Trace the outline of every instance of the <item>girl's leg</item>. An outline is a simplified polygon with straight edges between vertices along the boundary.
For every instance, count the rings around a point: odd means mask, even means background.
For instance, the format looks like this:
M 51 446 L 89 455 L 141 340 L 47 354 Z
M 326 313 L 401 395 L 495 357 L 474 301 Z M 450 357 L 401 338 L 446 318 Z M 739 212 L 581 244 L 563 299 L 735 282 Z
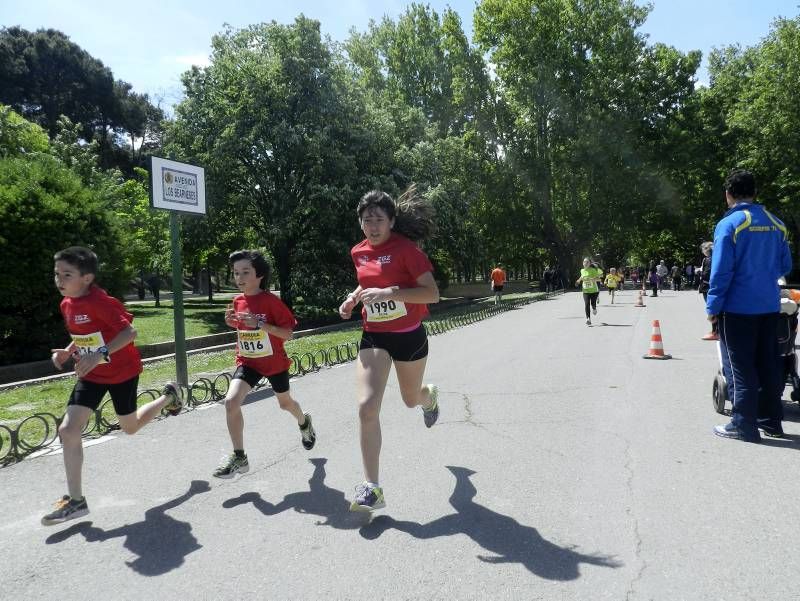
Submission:
M 234 450 L 244 450 L 243 437 L 244 422 L 241 408 L 241 404 L 245 396 L 250 392 L 251 388 L 247 382 L 236 377 L 231 383 L 224 401 L 226 412 L 226 420 L 229 433 Z
M 584 293 L 583 296 L 584 300 L 585 310 L 586 319 L 590 319 L 590 296 L 588 293 Z
M 431 403 L 430 391 L 427 386 L 422 386 L 427 357 L 413 361 L 395 361 L 395 368 L 402 398 L 407 407 L 412 408 L 417 406 L 428 407 Z
M 360 441 L 365 478 L 369 482 L 377 485 L 379 481 L 379 461 L 382 439 L 379 417 L 382 400 L 391 367 L 392 361 L 388 353 L 384 349 L 368 348 L 360 351 L 357 362 L 357 378 L 359 405 Z
M 83 497 L 82 488 L 82 467 L 83 461 L 82 432 L 93 412 L 87 407 L 76 405 L 69 405 L 63 420 L 58 430 L 63 447 L 63 456 L 69 496 L 74 499 L 79 499 Z
M 593 293 L 590 295 L 592 311 L 596 313 L 597 297 L 598 299 L 599 293 L 598 291 L 597 293 Z

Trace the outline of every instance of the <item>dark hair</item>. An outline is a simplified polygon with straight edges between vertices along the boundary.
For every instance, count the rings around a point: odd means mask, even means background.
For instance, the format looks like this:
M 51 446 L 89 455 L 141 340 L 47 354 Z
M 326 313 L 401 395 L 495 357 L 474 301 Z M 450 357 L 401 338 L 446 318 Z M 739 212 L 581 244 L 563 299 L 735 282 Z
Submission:
M 435 225 L 434 221 L 435 211 L 429 200 L 417 195 L 416 184 L 411 184 L 395 202 L 388 193 L 378 190 L 373 190 L 365 194 L 359 202 L 357 209 L 359 220 L 365 212 L 372 208 L 381 208 L 391 220 L 395 218 L 394 231 L 414 241 L 420 241 L 428 239 L 435 233 Z
M 255 271 L 257 277 L 261 277 L 260 288 L 266 290 L 269 283 L 270 275 L 270 266 L 268 262 L 260 251 L 244 249 L 235 251 L 229 255 L 229 262 L 232 267 L 235 262 L 243 260 L 248 260 L 252 265 Z
M 78 246 L 72 246 L 55 253 L 54 257 L 54 261 L 64 261 L 77 268 L 81 275 L 91 274 L 96 275 L 99 261 L 97 255 L 89 248 Z
M 735 199 L 743 199 L 754 198 L 756 194 L 756 186 L 755 179 L 752 173 L 743 169 L 735 169 L 731 171 L 726 179 L 723 187 L 725 191 L 730 193 Z

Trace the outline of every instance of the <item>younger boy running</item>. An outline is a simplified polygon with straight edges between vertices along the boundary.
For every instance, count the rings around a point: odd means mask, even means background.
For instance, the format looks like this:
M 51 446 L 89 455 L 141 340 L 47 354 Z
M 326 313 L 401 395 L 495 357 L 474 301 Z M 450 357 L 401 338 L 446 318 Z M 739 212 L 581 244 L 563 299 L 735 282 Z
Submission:
M 284 342 L 293 337 L 293 329 L 297 322 L 288 307 L 277 297 L 264 289 L 269 281 L 269 264 L 260 252 L 253 250 L 239 250 L 229 256 L 236 285 L 242 293 L 234 298 L 231 305 L 226 309 L 225 320 L 228 325 L 237 330 L 238 338 L 236 357 L 236 369 L 225 399 L 227 425 L 234 452 L 213 472 L 213 476 L 221 478 L 232 478 L 237 472 L 242 473 L 249 471 L 249 465 L 243 442 L 244 422 L 241 407 L 243 399 L 264 376 L 268 379 L 278 401 L 280 408 L 292 414 L 299 425 L 302 444 L 307 451 L 313 448 L 316 438 L 310 414 L 303 412 L 301 407 L 289 394 L 289 369 L 291 362 L 284 349 Z
M 54 510 L 41 519 L 43 525 L 52 525 L 89 514 L 88 506 L 82 490 L 82 434 L 84 427 L 106 393 L 110 394 L 122 431 L 132 435 L 164 410 L 174 415 L 180 412 L 183 405 L 182 391 L 176 383 L 168 383 L 159 398 L 137 409 L 137 386 L 142 367 L 140 356 L 133 343 L 137 333 L 131 324 L 133 317 L 120 302 L 94 283 L 99 260 L 91 249 L 75 246 L 55 253 L 54 283 L 63 297 L 60 308 L 72 341 L 65 349 L 52 349 L 52 362 L 59 370 L 71 357 L 75 362 L 75 372 L 78 378 L 69 399 L 67 409 L 58 431 L 62 443 L 68 493 L 57 502 Z

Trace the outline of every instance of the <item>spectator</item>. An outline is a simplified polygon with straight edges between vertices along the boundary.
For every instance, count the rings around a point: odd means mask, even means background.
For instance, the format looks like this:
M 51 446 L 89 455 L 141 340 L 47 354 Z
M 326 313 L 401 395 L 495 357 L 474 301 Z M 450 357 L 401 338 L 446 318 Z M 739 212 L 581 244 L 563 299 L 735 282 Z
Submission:
M 681 269 L 677 265 L 673 265 L 671 271 L 672 285 L 673 291 L 681 291 L 682 278 Z
M 715 435 L 751 442 L 760 442 L 759 428 L 768 436 L 783 436 L 782 424 L 783 412 L 781 397 L 784 383 L 778 348 L 777 326 L 780 307 L 780 290 L 776 280 L 791 270 L 792 263 L 785 225 L 762 206 L 755 203 L 756 186 L 753 174 L 744 170 L 733 170 L 726 180 L 724 187 L 728 210 L 715 228 L 711 271 L 706 310 L 710 321 L 719 323 L 720 348 L 724 371 L 729 378 L 729 389 L 733 391 L 733 405 L 730 423 L 714 427 Z
M 656 269 L 657 274 L 658 286 L 658 290 L 663 290 L 665 286 L 666 280 L 667 275 L 668 277 L 669 271 L 664 260 L 661 260 Z
M 701 265 L 699 269 L 699 275 L 698 292 L 703 294 L 704 302 L 706 302 L 708 293 L 712 259 L 711 258 L 713 242 L 705 242 L 699 247 L 704 257 Z M 711 331 L 703 336 L 701 340 L 715 341 L 719 340 L 717 329 L 717 321 L 711 322 Z

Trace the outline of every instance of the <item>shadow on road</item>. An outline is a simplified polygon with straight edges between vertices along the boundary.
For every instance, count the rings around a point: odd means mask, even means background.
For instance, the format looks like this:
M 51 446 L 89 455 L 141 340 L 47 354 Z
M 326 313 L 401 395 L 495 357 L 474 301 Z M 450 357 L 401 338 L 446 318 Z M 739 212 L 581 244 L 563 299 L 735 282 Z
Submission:
M 207 481 L 192 481 L 189 490 L 179 497 L 146 511 L 144 520 L 109 530 L 105 530 L 93 526 L 91 521 L 81 522 L 51 536 L 46 539 L 46 544 L 58 544 L 77 534 L 83 535 L 87 542 L 104 542 L 114 538 L 125 537 L 124 547 L 139 556 L 135 560 L 125 563 L 133 570 L 145 576 L 155 576 L 164 574 L 181 566 L 184 562 L 186 556 L 202 547 L 191 532 L 192 528 L 189 523 L 177 520 L 164 513 L 178 506 L 197 494 L 210 491 L 210 486 Z
M 314 466 L 314 471 L 309 481 L 309 490 L 288 494 L 279 503 L 274 504 L 262 498 L 258 492 L 248 492 L 223 502 L 222 506 L 227 509 L 246 504 L 252 504 L 258 511 L 267 516 L 272 516 L 288 510 L 293 510 L 299 513 L 321 516 L 325 521 L 316 521 L 317 525 L 330 526 L 339 529 L 354 529 L 363 525 L 365 519 L 369 519 L 369 514 L 352 513 L 349 509 L 349 501 L 346 500 L 344 492 L 328 487 L 324 482 L 326 475 L 325 465 L 327 458 L 308 459 Z
M 361 536 L 372 541 L 390 529 L 399 530 L 419 539 L 426 539 L 463 534 L 494 555 L 477 555 L 478 559 L 489 564 L 519 563 L 535 575 L 545 579 L 561 581 L 573 580 L 580 576 L 579 566 L 583 563 L 614 568 L 621 567 L 621 563 L 608 556 L 582 554 L 576 551 L 574 546 L 562 547 L 543 538 L 535 528 L 523 525 L 511 517 L 496 512 L 473 502 L 477 492 L 469 477 L 476 472 L 462 467 L 447 466 L 456 478 L 456 484 L 449 501 L 457 512 L 424 524 L 406 521 L 398 521 L 386 515 L 377 516 L 360 530 Z

